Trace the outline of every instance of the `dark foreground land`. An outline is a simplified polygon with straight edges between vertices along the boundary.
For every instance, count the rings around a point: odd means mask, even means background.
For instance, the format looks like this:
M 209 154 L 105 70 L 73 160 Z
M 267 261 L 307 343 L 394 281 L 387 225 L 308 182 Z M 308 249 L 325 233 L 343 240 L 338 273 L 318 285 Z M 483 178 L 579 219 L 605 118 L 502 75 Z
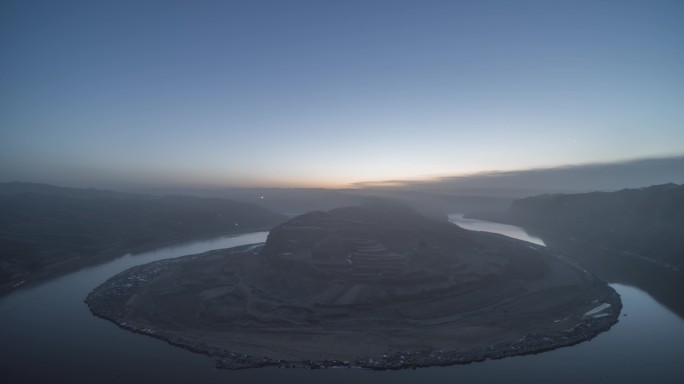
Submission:
M 86 300 L 95 315 L 111 320 L 123 328 L 156 337 L 185 348 L 212 356 L 218 367 L 234 369 L 268 366 L 297 367 L 355 366 L 376 369 L 394 369 L 459 364 L 523 354 L 536 353 L 585 341 L 610 328 L 617 320 L 622 305 L 616 291 L 571 262 L 540 247 L 496 235 L 467 231 L 451 224 L 429 220 L 401 207 L 376 205 L 315 212 L 298 217 L 272 230 L 266 244 L 228 249 L 147 264 L 125 271 L 96 288 Z

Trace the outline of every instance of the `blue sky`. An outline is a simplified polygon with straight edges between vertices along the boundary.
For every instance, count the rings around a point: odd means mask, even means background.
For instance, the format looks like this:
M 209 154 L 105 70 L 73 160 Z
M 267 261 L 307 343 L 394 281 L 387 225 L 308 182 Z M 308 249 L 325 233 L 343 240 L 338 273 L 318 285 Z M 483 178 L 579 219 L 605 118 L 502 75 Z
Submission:
M 0 12 L 0 181 L 21 180 L 94 187 L 221 186 L 344 186 L 363 181 L 421 179 L 499 170 L 504 171 L 684 154 L 684 1 L 247 1 L 3 1 Z

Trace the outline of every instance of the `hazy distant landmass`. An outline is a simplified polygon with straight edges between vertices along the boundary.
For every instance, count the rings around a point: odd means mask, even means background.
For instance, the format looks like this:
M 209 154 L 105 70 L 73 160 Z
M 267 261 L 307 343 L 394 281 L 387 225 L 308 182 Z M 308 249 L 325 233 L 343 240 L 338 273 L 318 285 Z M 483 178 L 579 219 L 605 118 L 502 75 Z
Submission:
M 559 194 L 535 196 L 515 201 L 504 215 L 495 217 L 490 215 L 478 216 L 512 223 L 545 232 L 562 235 L 577 241 L 613 250 L 627 255 L 644 257 L 662 262 L 680 269 L 684 268 L 684 185 L 665 184 L 643 188 L 622 190 L 615 192 L 599 192 L 576 194 Z
M 221 250 L 143 265 L 123 272 L 96 288 L 86 299 L 93 313 L 132 331 L 146 334 L 215 358 L 218 367 L 233 369 L 269 366 L 300 367 L 357 366 L 376 369 L 391 369 L 456 364 L 543 351 L 582 342 L 611 327 L 616 321 L 622 305 L 614 289 L 566 259 L 539 246 L 492 234 L 468 231 L 447 222 L 428 219 L 407 208 L 392 204 L 374 204 L 304 214 L 272 229 L 265 244 Z
M 463 212 L 499 212 L 505 210 L 519 194 L 520 190 L 510 191 L 471 190 L 417 191 L 406 189 L 367 188 L 343 189 L 299 188 L 234 188 L 202 189 L 182 188 L 162 189 L 145 189 L 144 192 L 157 195 L 178 194 L 205 197 L 218 197 L 260 205 L 270 210 L 293 217 L 310 211 L 321 210 L 325 211 L 346 206 L 360 205 L 380 200 L 390 200 L 408 205 L 422 214 L 432 217 L 441 217 L 446 219 L 446 213 Z
M 376 182 L 355 184 L 360 188 L 374 186 L 383 189 L 406 189 L 437 194 L 509 197 L 520 198 L 543 194 L 558 193 L 582 193 L 594 191 L 615 191 L 627 188 L 634 188 L 671 182 L 684 184 L 684 155 L 670 157 L 650 158 L 627 161 L 570 165 L 556 167 L 528 169 L 509 171 L 490 171 L 466 175 L 442 177 L 432 180 L 395 180 L 388 183 Z M 482 210 L 477 207 L 472 207 L 470 211 Z
M 0 290 L 4 291 L 21 282 L 39 277 L 52 275 L 64 269 L 112 256 L 192 239 L 269 228 L 285 220 L 284 216 L 255 205 L 221 199 L 174 196 L 156 197 L 152 196 L 91 189 L 65 188 L 42 184 L 22 183 L 0 183 Z

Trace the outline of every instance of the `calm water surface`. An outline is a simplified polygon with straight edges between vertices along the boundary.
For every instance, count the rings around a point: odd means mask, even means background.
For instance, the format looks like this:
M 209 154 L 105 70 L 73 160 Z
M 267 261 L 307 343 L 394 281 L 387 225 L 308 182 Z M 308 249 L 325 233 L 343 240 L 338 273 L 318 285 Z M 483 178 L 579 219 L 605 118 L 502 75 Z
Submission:
M 516 226 L 505 224 L 484 221 L 482 220 L 464 218 L 464 214 L 451 214 L 449 217 L 449 221 L 463 228 L 476 231 L 481 231 L 497 233 L 510 237 L 525 241 L 544 246 L 547 244 L 540 238 L 529 234 L 522 228 Z
M 620 322 L 609 331 L 589 342 L 537 355 L 516 357 L 461 366 L 388 372 L 378 372 L 356 369 L 305 370 L 267 369 L 236 371 L 216 370 L 209 358 L 171 346 L 162 341 L 121 330 L 112 323 L 92 316 L 83 300 L 92 289 L 114 275 L 132 266 L 166 258 L 265 241 L 266 231 L 193 243 L 132 256 L 127 255 L 107 263 L 79 271 L 34 287 L 16 291 L 0 300 L 0 377 L 4 382 L 59 383 L 97 382 L 102 383 L 264 383 L 269 382 L 290 383 L 313 382 L 362 384 L 382 382 L 401 383 L 429 382 L 446 383 L 507 383 L 516 382 L 539 383 L 574 383 L 585 382 L 608 383 L 684 383 L 684 320 L 638 287 L 621 284 L 611 284 L 622 296 L 624 307 Z M 492 231 L 519 238 L 525 231 L 520 228 L 466 219 L 454 214 L 451 221 L 470 229 Z M 543 241 L 532 236 L 523 239 L 534 242 Z

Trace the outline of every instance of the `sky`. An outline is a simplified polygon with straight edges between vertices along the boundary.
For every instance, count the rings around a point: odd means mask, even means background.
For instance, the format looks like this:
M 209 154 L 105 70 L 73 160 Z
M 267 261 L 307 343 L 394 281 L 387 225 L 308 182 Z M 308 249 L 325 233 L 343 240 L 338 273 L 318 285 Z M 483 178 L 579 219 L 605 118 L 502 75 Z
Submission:
M 258 1 L 6 1 L 0 4 L 0 181 L 29 181 L 81 187 L 344 187 L 367 181 L 444 179 L 461 175 L 684 155 L 684 1 L 486 1 Z

